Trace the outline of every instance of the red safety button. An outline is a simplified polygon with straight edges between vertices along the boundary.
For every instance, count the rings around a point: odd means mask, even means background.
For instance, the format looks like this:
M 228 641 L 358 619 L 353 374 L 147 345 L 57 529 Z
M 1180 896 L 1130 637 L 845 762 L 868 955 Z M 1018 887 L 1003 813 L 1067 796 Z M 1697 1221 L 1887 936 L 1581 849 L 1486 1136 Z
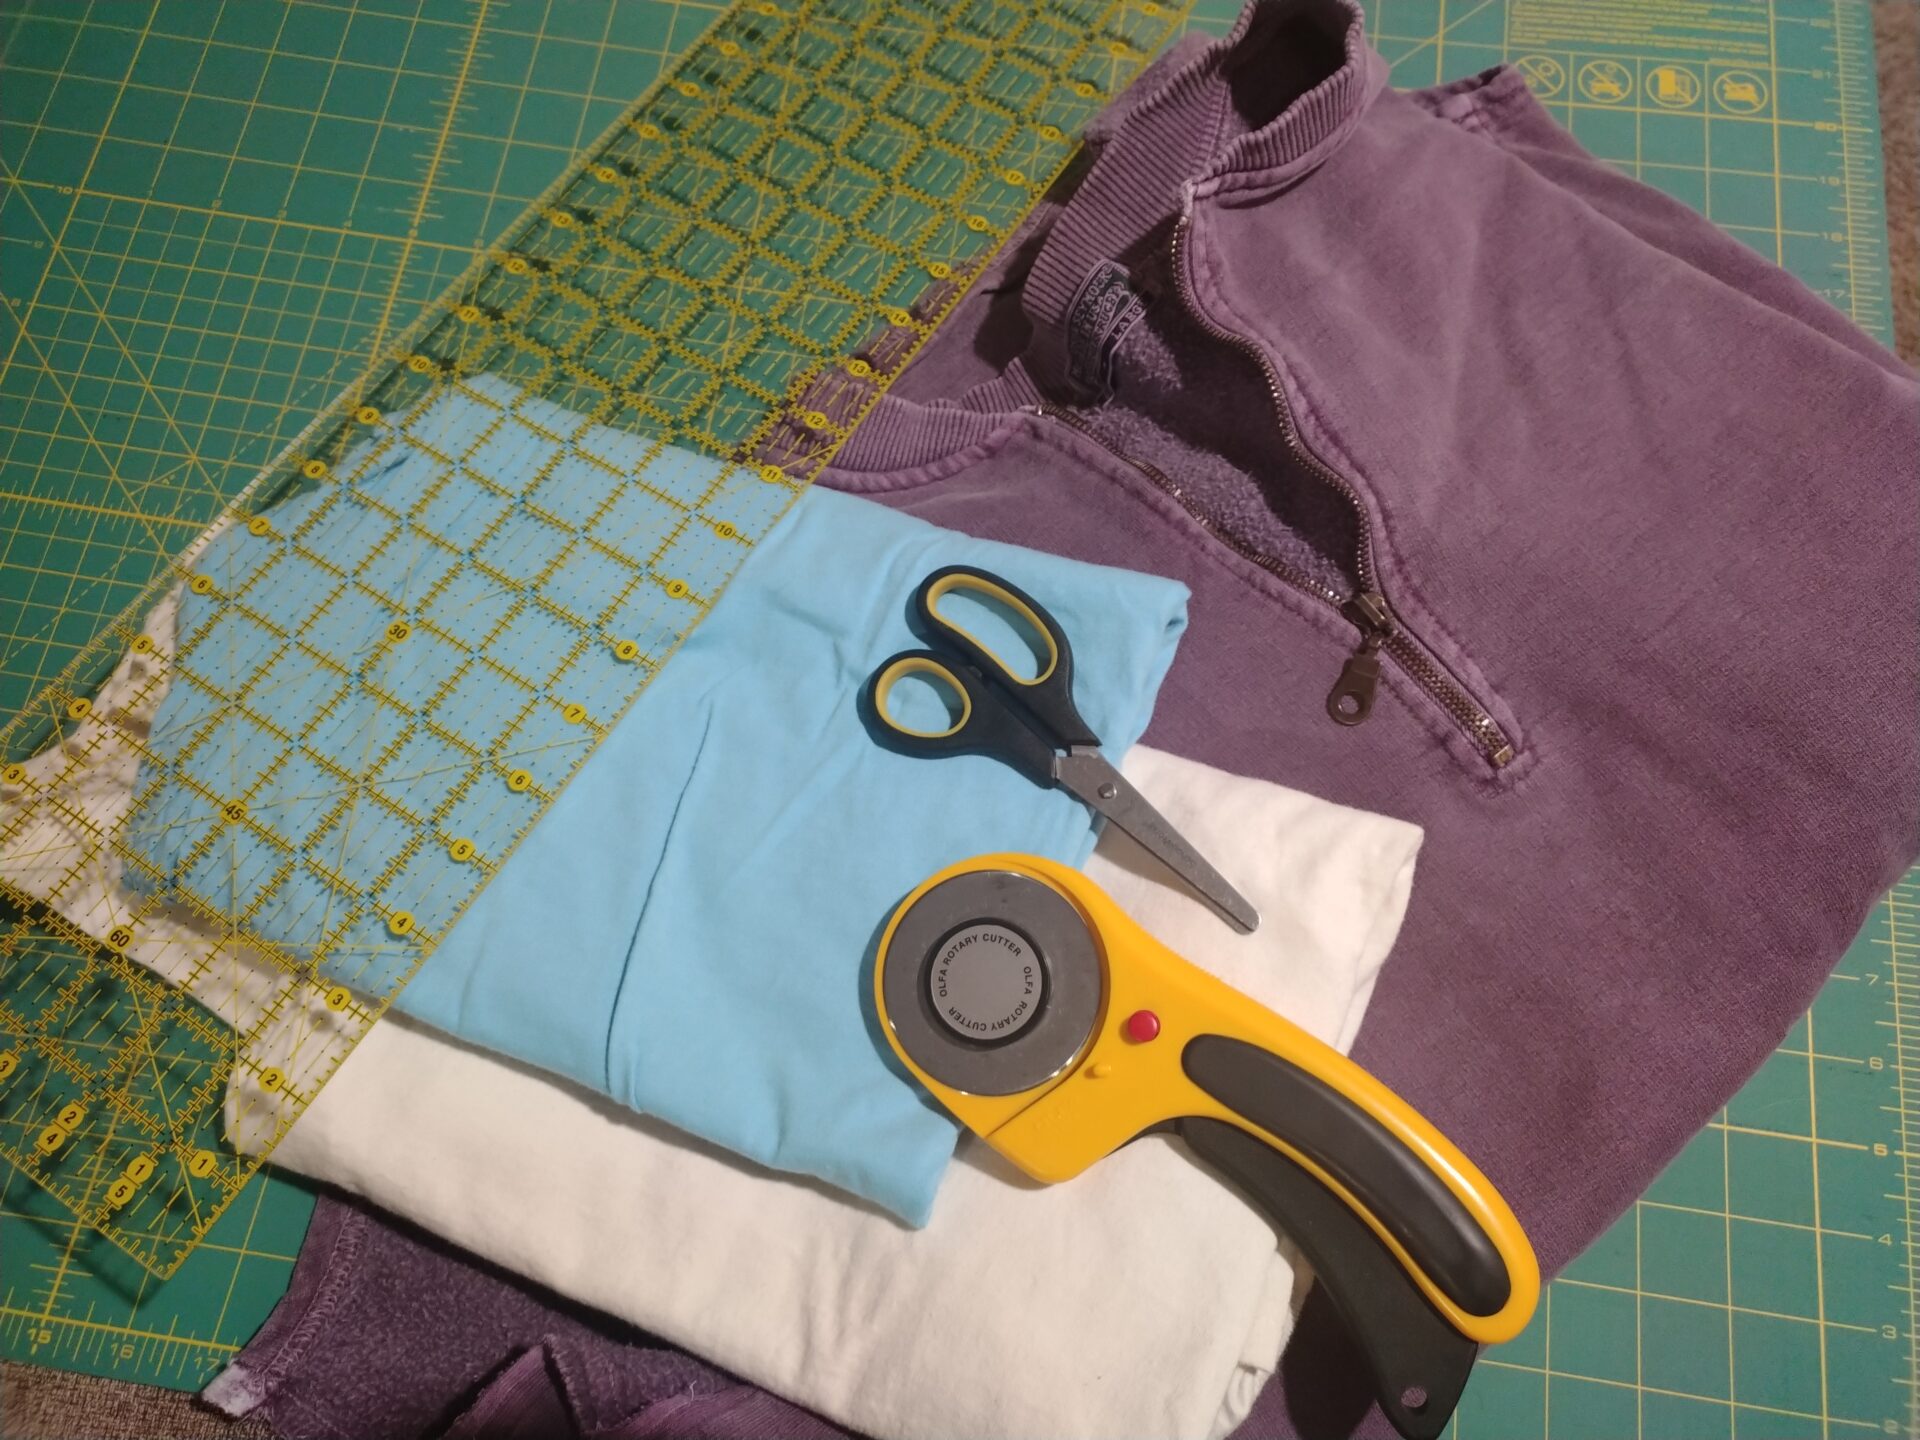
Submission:
M 1151 1010 L 1142 1009 L 1135 1012 L 1128 1017 L 1125 1023 L 1125 1030 L 1130 1039 L 1139 1043 L 1146 1043 L 1156 1038 L 1160 1032 L 1160 1021 L 1157 1015 Z

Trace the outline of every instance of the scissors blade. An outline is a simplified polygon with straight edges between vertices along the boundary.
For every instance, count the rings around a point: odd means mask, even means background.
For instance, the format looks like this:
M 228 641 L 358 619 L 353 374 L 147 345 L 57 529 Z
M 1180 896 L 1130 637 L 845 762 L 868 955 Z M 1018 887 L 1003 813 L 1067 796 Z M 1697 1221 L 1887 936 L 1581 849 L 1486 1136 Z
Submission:
M 1252 933 L 1260 920 L 1253 906 L 1095 749 L 1076 748 L 1055 758 L 1055 781 L 1122 830 L 1174 872 L 1212 909 L 1241 933 Z

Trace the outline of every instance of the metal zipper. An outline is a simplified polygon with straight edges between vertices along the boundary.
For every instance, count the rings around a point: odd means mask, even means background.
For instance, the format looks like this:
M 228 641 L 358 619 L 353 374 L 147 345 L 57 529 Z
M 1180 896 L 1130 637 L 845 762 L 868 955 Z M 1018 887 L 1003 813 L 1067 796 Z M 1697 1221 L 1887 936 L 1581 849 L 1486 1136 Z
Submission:
M 1078 414 L 1051 402 L 1044 402 L 1029 407 L 1034 414 L 1055 420 L 1073 429 L 1115 458 L 1138 472 L 1180 504 L 1213 537 L 1243 557 L 1317 599 L 1337 609 L 1342 608 L 1345 602 L 1339 594 L 1281 559 L 1249 546 L 1221 524 L 1160 468 L 1119 450 L 1094 432 Z
M 1370 715 L 1379 679 L 1378 653 L 1385 649 L 1458 722 L 1494 768 L 1502 768 L 1513 759 L 1513 748 L 1495 721 L 1427 657 L 1392 615 L 1383 596 L 1369 589 L 1348 599 L 1276 556 L 1248 545 L 1191 497 L 1160 468 L 1115 448 L 1091 429 L 1079 415 L 1049 401 L 1027 407 L 1035 414 L 1064 424 L 1140 474 L 1182 506 L 1208 534 L 1245 559 L 1341 613 L 1362 631 L 1362 646 L 1348 660 L 1327 699 L 1328 714 L 1341 725 L 1358 725 Z
M 1243 542 L 1158 468 L 1122 453 L 1098 437 L 1075 413 L 1049 403 L 1034 407 L 1037 412 L 1066 423 L 1139 472 L 1183 506 L 1204 529 L 1242 557 L 1339 612 L 1361 631 L 1361 645 L 1346 663 L 1327 698 L 1327 712 L 1338 724 L 1357 725 L 1370 716 L 1379 680 L 1379 655 L 1385 653 L 1452 717 L 1491 766 L 1501 768 L 1514 760 L 1514 747 L 1494 718 L 1398 618 L 1380 587 L 1374 565 L 1370 512 L 1352 484 L 1310 450 L 1300 435 L 1282 386 L 1267 357 L 1255 343 L 1218 325 L 1200 310 L 1187 278 L 1185 248 L 1189 217 L 1182 215 L 1174 230 L 1171 258 L 1175 282 L 1186 312 L 1208 335 L 1248 355 L 1260 369 L 1278 421 L 1283 444 L 1298 463 L 1332 487 L 1347 503 L 1356 517 L 1355 573 L 1360 590 L 1346 598 L 1284 561 Z

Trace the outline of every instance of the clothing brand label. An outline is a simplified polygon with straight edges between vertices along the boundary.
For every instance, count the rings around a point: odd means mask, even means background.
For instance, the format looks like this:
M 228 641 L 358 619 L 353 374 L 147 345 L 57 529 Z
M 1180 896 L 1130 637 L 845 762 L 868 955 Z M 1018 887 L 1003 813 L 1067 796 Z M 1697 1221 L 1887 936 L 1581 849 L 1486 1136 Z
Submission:
M 1069 308 L 1066 330 L 1068 376 L 1073 385 L 1082 391 L 1103 399 L 1112 391 L 1112 358 L 1129 331 L 1145 312 L 1146 302 L 1134 289 L 1125 267 L 1106 259 L 1095 265 L 1080 285 Z

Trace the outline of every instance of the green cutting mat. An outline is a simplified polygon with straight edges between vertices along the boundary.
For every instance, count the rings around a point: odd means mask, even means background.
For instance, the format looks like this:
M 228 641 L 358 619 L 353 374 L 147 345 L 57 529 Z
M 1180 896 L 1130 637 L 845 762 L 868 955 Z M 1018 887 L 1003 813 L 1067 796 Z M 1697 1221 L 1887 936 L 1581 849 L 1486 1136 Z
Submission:
M 713 5 L 596 0 L 360 0 L 354 4 L 95 0 L 93 4 L 0 5 L 0 713 L 18 708 L 340 387 L 719 12 Z M 1486 1358 L 1454 1427 L 1459 1436 L 1808 1436 L 1914 1429 L 1914 1296 L 1908 1282 L 1908 1208 L 1920 1192 L 1906 1126 L 1903 1055 L 1920 1060 L 1912 880 L 1876 916 L 1814 1008 L 1763 1072 L 1615 1228 L 1555 1284 L 1529 1332 Z M 1863 0 L 1374 0 L 1370 23 L 1400 85 L 1424 85 L 1512 57 L 1584 143 L 1695 206 L 1884 336 L 1890 329 L 1869 17 Z M 12 1178 L 0 1194 L 0 1354 L 187 1387 L 199 1384 L 249 1333 L 282 1289 L 311 1201 L 293 1186 L 259 1181 L 186 1269 L 158 1286 L 72 1233 L 27 1183 Z M 1232 19 L 1234 0 L 1200 0 L 1198 24 L 1217 31 Z

